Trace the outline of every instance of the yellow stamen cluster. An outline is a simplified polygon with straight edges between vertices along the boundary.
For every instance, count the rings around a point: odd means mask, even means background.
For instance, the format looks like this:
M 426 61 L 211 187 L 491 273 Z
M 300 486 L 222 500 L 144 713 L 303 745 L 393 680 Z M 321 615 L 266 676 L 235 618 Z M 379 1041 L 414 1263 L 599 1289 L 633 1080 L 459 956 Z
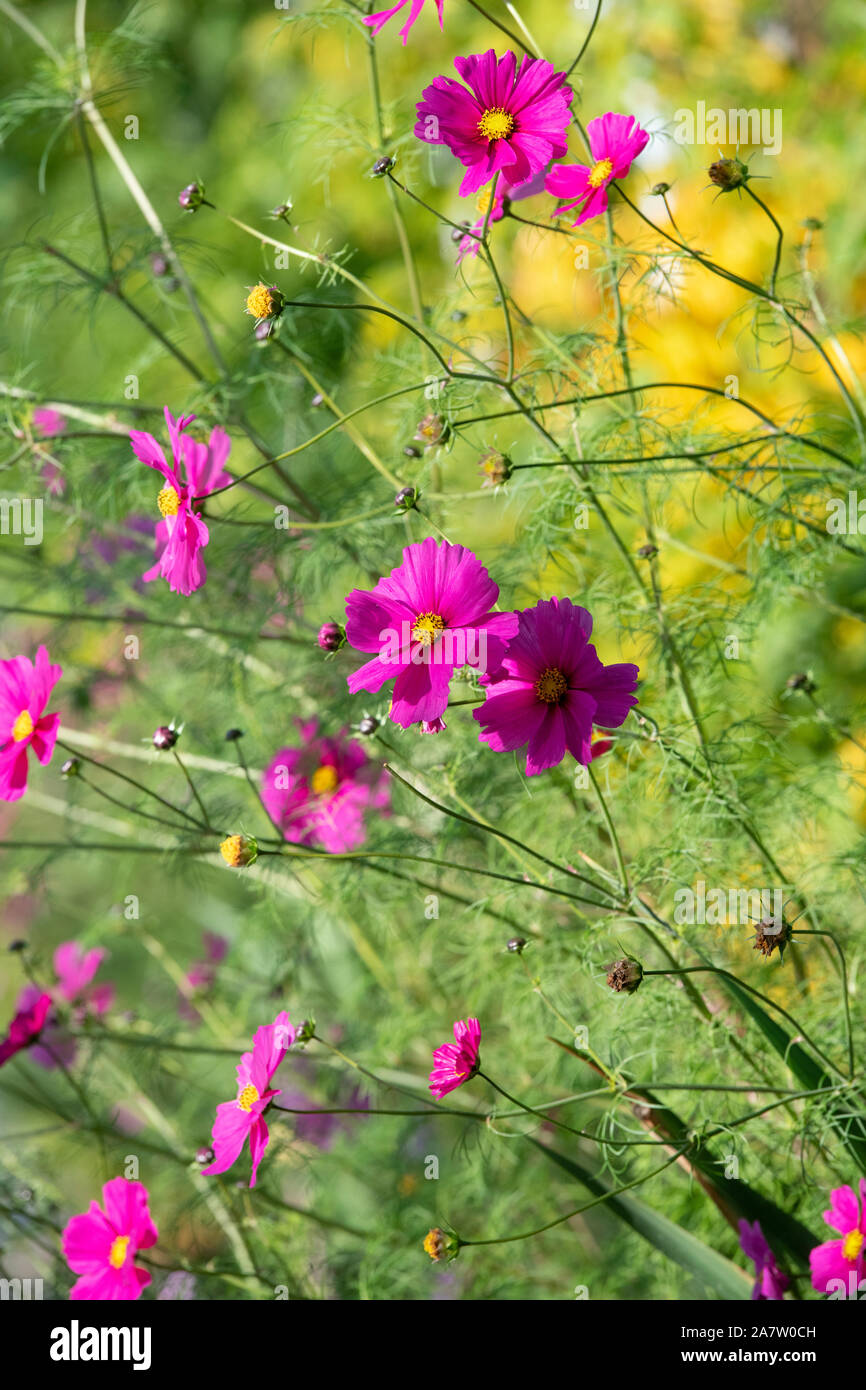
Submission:
M 605 158 L 594 163 L 590 170 L 588 177 L 588 182 L 592 188 L 596 189 L 605 183 L 610 177 L 612 173 L 612 163 L 609 158 Z
M 337 787 L 339 780 L 339 776 L 335 767 L 331 765 L 321 765 L 315 770 L 310 779 L 310 785 L 314 795 L 323 795 L 333 792 Z
M 446 626 L 444 619 L 437 613 L 427 612 L 418 615 L 415 620 L 412 633 L 413 638 L 426 646 L 433 643 Z
M 272 316 L 276 309 L 276 305 L 271 292 L 267 286 L 260 282 L 250 290 L 246 302 L 246 312 L 260 320 L 266 319 Z
M 558 668 L 546 668 L 537 679 L 534 686 L 535 693 L 540 700 L 549 704 L 555 704 L 559 702 L 568 689 L 568 680 Z
M 109 1264 L 115 1269 L 120 1269 L 125 1262 L 128 1248 L 130 1241 L 130 1236 L 117 1236 L 111 1246 L 109 1254 Z
M 25 709 L 19 714 L 14 723 L 12 729 L 12 741 L 19 742 L 29 737 L 34 731 L 35 725 L 29 711 Z
M 256 1087 L 249 1082 L 241 1091 L 237 1099 L 237 1107 L 246 1113 L 250 1113 L 253 1105 L 260 1099 L 259 1093 Z
M 502 107 L 495 107 L 485 110 L 478 122 L 477 129 L 482 136 L 489 141 L 506 138 L 513 132 L 515 125 L 513 116 Z
M 158 494 L 157 503 L 160 514 L 164 518 L 177 515 L 180 501 L 179 495 L 173 486 L 166 485 Z
M 845 1236 L 842 1246 L 842 1254 L 844 1259 L 853 1262 L 857 1259 L 864 1245 L 864 1235 L 859 1229 L 854 1229 Z

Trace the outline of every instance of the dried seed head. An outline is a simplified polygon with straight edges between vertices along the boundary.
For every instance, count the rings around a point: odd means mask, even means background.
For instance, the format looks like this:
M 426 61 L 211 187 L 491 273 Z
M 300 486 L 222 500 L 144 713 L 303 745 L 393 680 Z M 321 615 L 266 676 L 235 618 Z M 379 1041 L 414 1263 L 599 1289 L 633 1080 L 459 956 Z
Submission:
M 629 958 L 625 958 L 613 963 L 609 968 L 606 980 L 609 987 L 615 992 L 623 992 L 632 993 L 640 986 L 643 976 L 643 969 L 638 961 Z

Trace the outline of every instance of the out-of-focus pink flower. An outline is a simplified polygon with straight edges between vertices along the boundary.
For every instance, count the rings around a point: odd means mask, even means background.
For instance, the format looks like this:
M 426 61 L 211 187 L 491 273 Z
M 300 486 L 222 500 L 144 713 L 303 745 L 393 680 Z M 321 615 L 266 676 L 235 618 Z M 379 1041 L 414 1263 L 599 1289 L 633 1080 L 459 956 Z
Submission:
M 62 1249 L 70 1269 L 80 1277 L 70 1291 L 70 1300 L 135 1300 L 152 1280 L 148 1270 L 133 1263 L 137 1252 L 152 1247 L 158 1239 L 158 1231 L 149 1213 L 147 1189 L 142 1184 L 118 1176 L 105 1184 L 102 1190 L 104 1209 L 93 1200 L 88 1211 L 71 1219 L 62 1233 Z
M 740 1245 L 745 1255 L 756 1264 L 756 1279 L 751 1296 L 753 1300 L 781 1301 L 790 1281 L 778 1268 L 773 1254 L 764 1236 L 759 1221 L 749 1223 L 745 1220 L 739 1220 Z
M 33 412 L 32 419 L 34 431 L 43 438 L 55 437 L 64 433 L 67 427 L 67 419 L 57 410 L 47 407 L 37 407 Z
M 162 520 L 156 525 L 157 563 L 142 576 L 147 581 L 163 576 L 174 592 L 189 596 L 205 582 L 207 573 L 200 553 L 210 540 L 208 527 L 195 509 L 195 502 L 232 481 L 224 466 L 231 449 L 231 442 L 227 433 L 218 426 L 212 430 L 208 444 L 199 443 L 185 432 L 196 416 L 181 417 L 176 421 L 166 406 L 164 411 L 172 452 L 172 464 L 167 464 L 162 448 L 152 435 L 139 431 L 130 431 L 131 446 L 137 458 L 163 475 L 165 482 L 157 500 Z
M 255 1186 L 258 1166 L 269 1141 L 269 1132 L 264 1116 L 273 1098 L 282 1092 L 270 1088 L 270 1082 L 296 1038 L 296 1031 L 290 1022 L 288 1012 L 282 1011 L 277 1016 L 273 1024 L 260 1027 L 255 1034 L 252 1052 L 244 1053 L 237 1068 L 238 1093 L 235 1100 L 218 1104 L 212 1132 L 213 1163 L 200 1171 L 207 1175 L 224 1173 L 237 1161 L 248 1138 L 252 1165 L 249 1187 Z
M 22 1008 L 18 1008 L 10 1024 L 6 1037 L 0 1044 L 0 1066 L 14 1055 L 33 1044 L 41 1034 L 52 1002 L 49 994 L 37 992 L 37 997 Z
M 364 815 L 368 810 L 388 815 L 390 808 L 387 774 L 380 764 L 369 759 L 361 746 L 348 738 L 345 729 L 335 737 L 319 737 L 317 722 L 298 723 L 303 745 L 283 748 L 275 756 L 263 774 L 262 799 L 269 814 L 280 827 L 289 842 L 319 846 L 331 852 L 345 852 L 358 848 L 365 840 Z
M 375 34 L 392 18 L 404 9 L 409 0 L 398 0 L 392 8 L 371 15 L 364 18 L 363 22 L 372 28 Z M 400 33 L 405 47 L 409 32 L 421 13 L 425 0 L 411 0 L 411 7 L 407 21 Z M 440 28 L 441 31 L 443 27 L 443 8 L 444 0 L 435 0 Z
M 428 538 L 404 548 L 402 564 L 377 583 L 372 591 L 354 590 L 346 597 L 348 643 L 359 651 L 378 654 L 348 678 L 348 690 L 377 692 L 388 679 L 395 678 L 390 717 L 405 729 L 413 723 L 434 724 L 444 715 L 448 702 L 450 682 L 455 670 L 468 664 L 483 672 L 498 667 L 508 640 L 517 632 L 518 622 L 516 614 L 492 612 L 500 590 L 476 556 L 464 547 Z
M 75 1039 L 58 1019 L 54 1006 L 72 1009 L 76 1021 L 80 1023 L 89 1015 L 100 1017 L 112 1006 L 115 990 L 111 983 L 93 984 L 93 979 L 107 953 L 102 947 L 86 951 L 76 940 L 60 944 L 53 956 L 56 983 L 50 990 L 52 1009 L 47 1018 L 38 1042 L 32 1048 L 32 1060 L 49 1069 L 60 1065 L 67 1066 L 74 1061 L 76 1050 Z M 42 993 L 40 987 L 28 984 L 19 995 L 18 1008 L 23 1009 L 33 1006 Z
M 490 192 L 483 191 L 478 195 L 476 206 L 479 217 L 471 226 L 468 233 L 459 240 L 456 263 L 458 267 L 467 256 L 477 257 L 480 247 L 480 238 L 483 233 L 488 207 L 490 211 L 488 226 L 504 218 L 513 202 L 528 198 L 544 191 L 546 174 L 544 169 L 523 183 L 511 184 L 503 175 L 498 181 L 491 206 Z
M 486 690 L 486 702 L 472 714 L 482 727 L 479 737 L 496 751 L 513 751 L 528 744 L 526 775 L 535 775 L 558 764 L 568 751 L 581 764 L 588 765 L 593 757 L 591 743 L 593 722 L 610 729 L 621 726 L 633 704 L 639 668 L 629 663 L 603 665 L 589 639 L 592 631 L 592 617 L 586 609 L 554 597 L 520 613 L 519 633 L 510 642 L 500 668 L 480 681 Z
M 810 1251 L 810 1263 L 813 1287 L 820 1292 L 839 1294 L 857 1297 L 857 1291 L 866 1271 L 866 1177 L 859 1180 L 859 1199 L 853 1188 L 848 1185 L 832 1190 L 830 1194 L 831 1207 L 823 1214 L 825 1222 L 840 1234 L 840 1238 L 829 1240 Z
M 37 651 L 35 664 L 23 655 L 0 662 L 0 800 L 15 801 L 23 795 L 27 785 L 28 765 L 27 751 L 29 747 L 43 765 L 49 762 L 54 750 L 60 719 L 58 713 L 47 715 L 43 713 L 56 683 L 62 675 L 62 667 L 50 663 L 47 649 L 42 644 Z
M 60 468 L 53 461 L 47 461 L 40 470 L 40 476 L 45 484 L 48 496 L 62 496 L 66 488 L 65 476 Z
M 477 1072 L 479 1067 L 480 1025 L 478 1019 L 470 1018 L 466 1021 L 456 1020 L 453 1026 L 455 1042 L 443 1044 L 433 1051 L 434 1065 L 429 1078 L 429 1088 L 435 1097 L 441 1098 L 471 1079 Z
M 217 968 L 228 952 L 229 943 L 226 939 L 212 932 L 205 930 L 202 934 L 205 955 L 204 959 L 194 962 L 187 973 L 186 981 L 190 990 L 201 994 L 212 989 L 216 980 Z M 200 1016 L 187 994 L 181 993 L 178 1002 L 178 1012 L 190 1023 L 200 1023 Z
M 471 195 L 500 173 L 513 185 L 527 181 L 567 151 L 566 132 L 570 117 L 569 108 L 573 94 L 564 74 L 545 61 L 524 56 L 518 69 L 515 53 L 508 51 L 500 60 L 492 48 L 483 54 L 454 58 L 454 66 L 467 85 L 439 75 L 424 91 L 414 131 L 417 138 L 432 144 L 446 145 L 467 170 L 459 188 L 462 196 Z
M 546 190 L 560 201 L 555 216 L 580 207 L 580 212 L 572 226 L 577 226 L 605 211 L 608 205 L 607 189 L 611 182 L 626 176 L 632 163 L 644 149 L 650 137 L 633 116 L 608 113 L 602 117 L 590 120 L 587 125 L 587 134 L 593 159 L 593 165 L 554 165 L 546 180 Z

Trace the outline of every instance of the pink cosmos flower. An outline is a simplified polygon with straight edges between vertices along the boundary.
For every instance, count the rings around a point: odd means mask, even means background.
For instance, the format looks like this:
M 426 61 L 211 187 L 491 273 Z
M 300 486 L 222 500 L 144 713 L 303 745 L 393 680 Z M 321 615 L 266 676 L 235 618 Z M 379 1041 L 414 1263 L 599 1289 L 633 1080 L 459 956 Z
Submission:
M 649 141 L 649 134 L 641 128 L 635 117 L 608 113 L 602 117 L 590 120 L 586 127 L 593 160 L 593 165 L 554 165 L 546 180 L 546 190 L 561 201 L 554 214 L 559 215 L 582 204 L 582 208 L 573 226 L 577 226 L 605 211 L 608 205 L 607 189 L 611 181 L 625 177 L 634 161 Z
M 382 27 L 405 7 L 409 0 L 399 0 L 391 9 L 382 11 L 364 18 L 363 22 L 372 28 L 377 35 Z M 404 47 L 407 41 L 409 31 L 418 19 L 424 4 L 424 0 L 411 0 L 411 7 L 408 19 L 404 27 L 400 32 Z M 444 0 L 435 0 L 440 27 L 443 28 L 443 8 Z
M 136 1300 L 152 1279 L 147 1270 L 134 1264 L 136 1252 L 152 1247 L 158 1239 L 158 1232 L 149 1212 L 147 1190 L 143 1184 L 118 1176 L 106 1183 L 102 1188 L 104 1210 L 93 1200 L 88 1211 L 71 1219 L 62 1234 L 62 1249 L 70 1269 L 81 1276 L 70 1291 L 70 1300 Z
M 779 1269 L 758 1221 L 751 1223 L 741 1219 L 738 1224 L 740 1235 L 740 1245 L 745 1255 L 756 1263 L 756 1279 L 751 1296 L 753 1300 L 781 1301 L 790 1281 Z
M 0 1066 L 12 1057 L 35 1042 L 42 1031 L 52 1002 L 49 994 L 37 992 L 37 997 L 33 1000 L 29 1000 L 24 1008 L 19 1006 L 10 1024 L 6 1038 L 0 1044 Z
M 472 1078 L 480 1067 L 479 1050 L 481 1032 L 479 1021 L 471 1017 L 467 1021 L 457 1020 L 453 1026 L 455 1043 L 446 1043 L 435 1049 L 433 1054 L 434 1066 L 429 1078 L 429 1088 L 435 1097 L 440 1099 Z
M 282 1011 L 277 1016 L 273 1024 L 260 1027 L 255 1034 L 252 1052 L 244 1053 L 237 1068 L 238 1093 L 236 1099 L 218 1105 L 212 1132 L 212 1145 L 215 1157 L 210 1166 L 201 1170 L 206 1175 L 223 1173 L 233 1165 L 239 1157 L 245 1143 L 249 1139 L 252 1167 L 249 1187 L 255 1186 L 258 1166 L 269 1141 L 269 1132 L 264 1116 L 273 1098 L 282 1092 L 270 1088 L 270 1082 L 296 1038 L 296 1029 L 290 1024 L 288 1012 Z
M 156 524 L 157 563 L 141 577 L 147 582 L 162 575 L 173 591 L 188 596 L 206 581 L 206 569 L 200 553 L 209 541 L 209 528 L 194 509 L 194 499 L 204 497 L 232 480 L 223 468 L 232 447 L 228 434 L 220 427 L 213 428 L 207 445 L 198 442 L 184 432 L 196 416 L 180 417 L 176 422 L 166 406 L 164 412 L 172 450 L 172 465 L 167 464 L 162 448 L 152 435 L 139 431 L 129 432 L 133 450 L 138 459 L 161 473 L 166 481 L 156 501 L 163 520 Z
M 27 750 L 30 746 L 40 763 L 47 764 L 53 755 L 60 719 L 59 714 L 43 714 L 54 686 L 62 674 L 62 667 L 50 663 L 47 649 L 42 644 L 37 651 L 35 664 L 23 655 L 0 662 L 0 800 L 15 801 L 26 791 L 28 768 Z
M 63 434 L 67 427 L 67 419 L 58 411 L 49 407 L 38 407 L 33 411 L 32 422 L 36 433 L 45 439 Z
M 350 692 L 379 690 L 386 680 L 396 677 L 389 716 L 404 729 L 419 721 L 436 727 L 447 707 L 450 681 L 455 670 L 467 664 L 483 671 L 497 667 L 509 638 L 517 632 L 517 615 L 491 612 L 500 590 L 473 553 L 461 546 L 429 539 L 404 548 L 402 565 L 391 571 L 390 577 L 380 579 L 372 591 L 354 590 L 347 598 L 346 642 L 358 650 L 379 654 L 347 678 Z
M 821 1292 L 841 1292 L 848 1296 L 853 1288 L 855 1296 L 866 1271 L 866 1177 L 859 1180 L 859 1198 L 850 1185 L 831 1190 L 831 1208 L 823 1214 L 825 1222 L 840 1234 L 841 1239 L 832 1239 L 814 1248 L 809 1254 L 813 1288 Z
M 594 722 L 609 729 L 620 726 L 637 700 L 634 695 L 639 667 L 628 663 L 603 665 L 590 641 L 592 618 L 588 611 L 566 599 L 552 598 L 520 613 L 519 633 L 510 643 L 500 668 L 480 681 L 486 688 L 486 702 L 472 713 L 483 729 L 479 737 L 496 751 L 513 751 L 529 743 L 525 770 L 530 777 L 558 764 L 568 750 L 576 760 L 586 766 L 592 761 L 592 729 Z
M 306 723 L 298 721 L 302 741 L 301 747 L 286 747 L 278 751 L 263 774 L 262 800 L 270 816 L 282 829 L 287 841 L 299 844 L 317 845 L 332 853 L 346 852 L 358 848 L 365 841 L 364 812 L 370 810 L 390 814 L 390 802 L 387 774 L 380 764 L 369 759 L 359 744 L 348 738 L 344 729 L 335 737 L 317 737 L 317 721 Z
M 532 178 L 521 183 L 513 184 L 501 176 L 495 188 L 488 226 L 503 219 L 512 203 L 535 195 L 544 191 L 546 174 L 543 169 Z M 479 238 L 483 232 L 487 210 L 490 205 L 490 194 L 484 191 L 478 195 L 476 208 L 480 216 L 469 229 L 474 235 L 467 234 L 459 240 L 456 264 L 460 265 L 466 256 L 478 256 L 480 244 Z
M 567 152 L 566 129 L 570 118 L 569 107 L 573 94 L 564 74 L 545 61 L 524 56 L 518 69 L 515 54 L 509 51 L 499 60 L 492 48 L 484 54 L 454 58 L 454 66 L 468 86 L 440 75 L 422 94 L 414 135 L 431 144 L 445 144 L 467 169 L 459 189 L 463 197 L 476 192 L 499 172 L 513 185 L 527 181 L 549 163 Z

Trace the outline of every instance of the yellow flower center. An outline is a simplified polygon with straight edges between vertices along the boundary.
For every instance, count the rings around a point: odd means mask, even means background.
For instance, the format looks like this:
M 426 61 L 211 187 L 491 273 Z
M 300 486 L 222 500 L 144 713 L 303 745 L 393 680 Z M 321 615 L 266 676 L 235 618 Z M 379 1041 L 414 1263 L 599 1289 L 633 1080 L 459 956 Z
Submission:
M 569 687 L 566 678 L 558 668 L 546 668 L 535 682 L 534 689 L 535 693 L 540 700 L 549 704 L 555 704 L 559 702 Z
M 323 795 L 334 791 L 338 784 L 339 778 L 336 768 L 331 765 L 321 765 L 314 772 L 310 780 L 311 789 L 315 795 Z
M 593 189 L 598 188 L 610 178 L 612 171 L 612 163 L 610 159 L 605 158 L 594 163 L 590 170 L 588 177 L 588 182 Z
M 130 1241 L 130 1236 L 117 1236 L 111 1246 L 108 1259 L 111 1266 L 115 1269 L 120 1269 L 123 1265 L 126 1259 L 127 1251 Z
M 177 515 L 180 501 L 179 495 L 173 486 L 166 486 L 158 493 L 157 503 L 160 514 L 163 518 Z
M 492 141 L 508 137 L 513 131 L 515 124 L 513 116 L 502 107 L 495 107 L 485 110 L 478 122 L 477 128 L 480 134 L 488 141 Z
M 489 210 L 492 210 L 494 203 L 494 195 L 492 190 L 484 189 L 478 196 L 476 203 L 476 210 L 482 217 L 486 217 Z
M 253 1084 L 248 1083 L 241 1091 L 237 1099 L 237 1104 L 238 1108 L 247 1113 L 251 1112 L 252 1106 L 260 1099 L 258 1089 Z
M 438 1228 L 433 1228 L 428 1233 L 423 1242 L 423 1248 L 433 1261 L 439 1261 L 442 1249 L 442 1240 L 443 1232 Z
M 844 1259 L 852 1262 L 856 1261 L 864 1245 L 864 1235 L 860 1230 L 854 1229 L 846 1235 L 842 1245 L 842 1254 Z
M 260 320 L 270 317 L 274 309 L 274 302 L 270 290 L 263 283 L 259 283 L 251 289 L 246 301 L 247 312 Z
M 446 626 L 444 619 L 437 613 L 427 612 L 418 615 L 415 620 L 412 633 L 413 638 L 426 646 L 433 643 Z
M 12 741 L 19 742 L 29 737 L 34 731 L 34 722 L 28 710 L 25 709 L 19 714 L 14 723 L 12 729 Z

